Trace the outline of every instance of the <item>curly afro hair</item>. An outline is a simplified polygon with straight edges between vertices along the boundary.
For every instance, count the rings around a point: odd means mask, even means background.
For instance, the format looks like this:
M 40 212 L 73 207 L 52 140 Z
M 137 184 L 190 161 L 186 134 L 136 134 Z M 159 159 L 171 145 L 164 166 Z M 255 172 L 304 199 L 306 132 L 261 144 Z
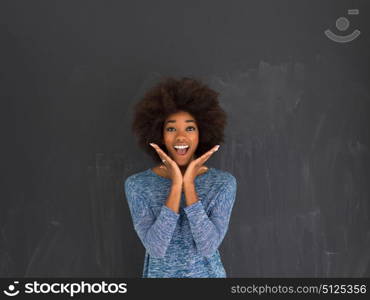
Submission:
M 134 133 L 138 138 L 138 143 L 141 148 L 152 157 L 155 162 L 161 163 L 161 159 L 157 153 L 148 143 L 153 142 L 160 146 L 163 151 L 168 154 L 168 152 L 163 142 L 163 128 L 164 122 L 169 115 L 181 111 L 185 111 L 192 115 L 195 119 L 199 130 L 199 141 L 198 146 L 195 152 L 195 157 L 199 157 L 216 145 L 224 142 L 224 131 L 227 121 L 227 117 L 225 112 L 220 106 L 218 100 L 218 93 L 196 79 L 192 78 L 184 77 L 178 80 L 172 77 L 164 77 L 159 83 L 147 91 L 139 102 L 134 105 L 134 117 L 132 125 L 132 129 Z

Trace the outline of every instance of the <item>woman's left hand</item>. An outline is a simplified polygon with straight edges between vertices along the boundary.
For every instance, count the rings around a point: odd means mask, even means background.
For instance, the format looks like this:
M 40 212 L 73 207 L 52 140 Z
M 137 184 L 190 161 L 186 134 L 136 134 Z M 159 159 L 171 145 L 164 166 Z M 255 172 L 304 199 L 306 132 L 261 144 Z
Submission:
M 184 184 L 189 183 L 193 183 L 196 177 L 200 172 L 203 168 L 204 169 L 208 168 L 202 165 L 211 157 L 211 155 L 219 149 L 219 145 L 217 145 L 198 158 L 190 162 L 183 176 L 183 182 Z

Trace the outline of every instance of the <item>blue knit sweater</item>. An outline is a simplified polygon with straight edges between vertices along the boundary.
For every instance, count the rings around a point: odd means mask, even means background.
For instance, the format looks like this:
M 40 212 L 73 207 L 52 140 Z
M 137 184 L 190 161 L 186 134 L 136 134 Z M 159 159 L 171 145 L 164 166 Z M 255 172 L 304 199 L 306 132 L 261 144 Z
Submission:
M 230 218 L 236 194 L 237 185 L 235 177 L 228 172 L 213 168 L 209 168 L 207 172 L 197 176 L 195 180 L 195 187 L 198 197 L 198 201 L 186 207 L 184 192 L 182 192 L 179 213 L 175 212 L 165 205 L 171 186 L 172 181 L 155 173 L 150 169 L 131 175 L 125 180 L 124 187 L 135 231 L 146 249 L 142 278 L 209 278 L 226 277 L 226 273 L 222 263 L 218 249 L 227 231 Z

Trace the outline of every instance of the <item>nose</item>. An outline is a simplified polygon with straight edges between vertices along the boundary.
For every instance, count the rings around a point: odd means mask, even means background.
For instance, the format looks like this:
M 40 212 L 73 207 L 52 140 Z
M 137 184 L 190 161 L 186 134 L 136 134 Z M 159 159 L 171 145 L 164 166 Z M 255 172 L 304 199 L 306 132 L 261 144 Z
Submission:
M 187 133 L 186 128 L 185 130 L 179 129 L 178 131 L 177 129 L 176 138 L 176 139 L 180 139 L 185 138 Z
M 186 140 L 185 135 L 180 132 L 179 132 L 176 137 L 175 139 L 177 143 L 178 142 L 181 143 L 181 142 L 185 142 Z
M 181 137 L 176 137 L 176 142 L 181 143 L 181 142 L 185 142 L 185 138 Z

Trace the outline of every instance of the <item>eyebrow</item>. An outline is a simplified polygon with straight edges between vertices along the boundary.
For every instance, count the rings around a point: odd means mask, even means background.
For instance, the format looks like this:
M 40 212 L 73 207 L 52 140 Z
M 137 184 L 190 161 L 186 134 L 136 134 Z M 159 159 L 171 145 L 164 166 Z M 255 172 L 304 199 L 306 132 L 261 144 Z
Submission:
M 176 120 L 168 120 L 166 123 L 166 124 L 169 123 L 176 123 Z M 189 122 L 194 122 L 195 124 L 195 121 L 193 120 L 186 120 L 184 121 L 188 123 Z

